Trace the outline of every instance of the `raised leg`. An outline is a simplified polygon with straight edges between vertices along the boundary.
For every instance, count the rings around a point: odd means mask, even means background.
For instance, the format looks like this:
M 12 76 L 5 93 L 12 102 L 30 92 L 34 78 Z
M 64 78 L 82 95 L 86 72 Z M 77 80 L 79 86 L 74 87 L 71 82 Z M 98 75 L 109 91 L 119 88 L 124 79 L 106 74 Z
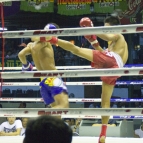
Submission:
M 92 62 L 93 62 L 93 51 L 90 49 L 85 48 L 81 48 L 77 46 L 76 46 L 73 44 L 69 42 L 64 40 L 58 39 L 58 43 L 57 44 L 62 48 L 73 53 L 75 55 L 79 56 Z

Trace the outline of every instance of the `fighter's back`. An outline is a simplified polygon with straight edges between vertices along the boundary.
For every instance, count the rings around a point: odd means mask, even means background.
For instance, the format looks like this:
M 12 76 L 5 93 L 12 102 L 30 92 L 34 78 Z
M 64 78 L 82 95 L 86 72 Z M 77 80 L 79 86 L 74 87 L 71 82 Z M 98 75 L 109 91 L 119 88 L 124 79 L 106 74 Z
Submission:
M 37 69 L 38 70 L 56 70 L 55 66 L 54 55 L 53 49 L 50 43 L 48 42 L 35 42 L 34 42 L 32 47 L 31 45 L 31 54 L 34 62 Z
M 113 42 L 112 43 L 108 48 L 109 50 L 114 52 L 118 54 L 119 56 L 120 54 L 120 58 L 121 57 L 124 64 L 125 64 L 128 58 L 128 47 L 126 42 L 123 36 L 124 35 L 119 34 L 119 37 L 117 41 Z

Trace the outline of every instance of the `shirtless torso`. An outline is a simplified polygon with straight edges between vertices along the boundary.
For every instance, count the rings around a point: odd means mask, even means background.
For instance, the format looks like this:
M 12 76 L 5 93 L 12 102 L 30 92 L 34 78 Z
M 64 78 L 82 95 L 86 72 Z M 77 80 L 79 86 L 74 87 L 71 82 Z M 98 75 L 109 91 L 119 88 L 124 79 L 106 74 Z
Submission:
M 36 68 L 40 71 L 43 70 L 56 70 L 54 58 L 54 54 L 53 49 L 50 43 L 46 42 L 39 42 L 35 41 L 37 42 L 30 42 L 24 49 L 19 52 L 18 56 L 23 65 L 27 63 L 26 56 L 27 55 L 31 54 L 33 60 Z M 42 80 L 40 84 L 41 88 L 40 87 L 41 96 L 43 97 L 45 104 L 50 104 L 52 108 L 67 108 L 69 107 L 68 98 L 67 89 L 63 82 L 60 78 L 59 78 L 48 77 L 43 80 Z M 58 84 L 59 87 L 61 88 L 60 92 L 55 92 L 55 88 Z M 60 83 L 60 87 L 59 85 L 59 81 Z M 49 95 L 49 91 L 50 89 L 50 93 Z
M 23 52 L 26 52 L 27 54 L 31 54 L 33 60 L 36 68 L 38 69 L 36 70 L 56 70 L 54 58 L 54 54 L 53 49 L 50 43 L 46 42 L 32 42 L 28 44 L 26 48 L 25 48 Z
M 117 36 L 121 37 L 116 41 L 110 43 L 112 44 L 109 44 L 108 49 L 110 51 L 114 51 L 112 52 L 116 53 L 121 57 L 124 64 L 127 62 L 128 56 L 128 47 L 126 42 L 123 36 L 123 35 L 120 34 Z

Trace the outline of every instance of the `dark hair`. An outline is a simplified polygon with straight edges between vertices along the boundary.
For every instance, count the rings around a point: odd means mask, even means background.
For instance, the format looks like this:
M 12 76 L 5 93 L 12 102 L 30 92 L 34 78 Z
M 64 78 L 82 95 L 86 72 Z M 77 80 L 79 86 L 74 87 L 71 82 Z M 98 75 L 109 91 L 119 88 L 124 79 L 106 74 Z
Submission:
M 104 21 L 104 23 L 109 23 L 111 26 L 116 25 L 120 25 L 120 21 L 118 17 L 116 16 L 111 16 L 107 17 Z
M 49 116 L 43 115 L 45 116 L 41 116 L 36 119 L 32 120 L 28 122 L 27 127 L 25 133 L 25 137 L 23 143 L 71 143 L 72 141 L 72 132 L 71 128 L 64 123 L 61 119 L 55 117 Z

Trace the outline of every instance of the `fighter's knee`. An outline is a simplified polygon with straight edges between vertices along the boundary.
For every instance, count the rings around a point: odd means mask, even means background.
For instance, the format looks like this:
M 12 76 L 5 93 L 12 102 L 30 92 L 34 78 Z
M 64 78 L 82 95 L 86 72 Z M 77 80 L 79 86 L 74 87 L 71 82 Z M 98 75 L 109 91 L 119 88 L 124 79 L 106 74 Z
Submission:
M 69 108 L 69 102 L 68 101 L 64 101 L 63 103 L 62 101 L 61 108 Z

